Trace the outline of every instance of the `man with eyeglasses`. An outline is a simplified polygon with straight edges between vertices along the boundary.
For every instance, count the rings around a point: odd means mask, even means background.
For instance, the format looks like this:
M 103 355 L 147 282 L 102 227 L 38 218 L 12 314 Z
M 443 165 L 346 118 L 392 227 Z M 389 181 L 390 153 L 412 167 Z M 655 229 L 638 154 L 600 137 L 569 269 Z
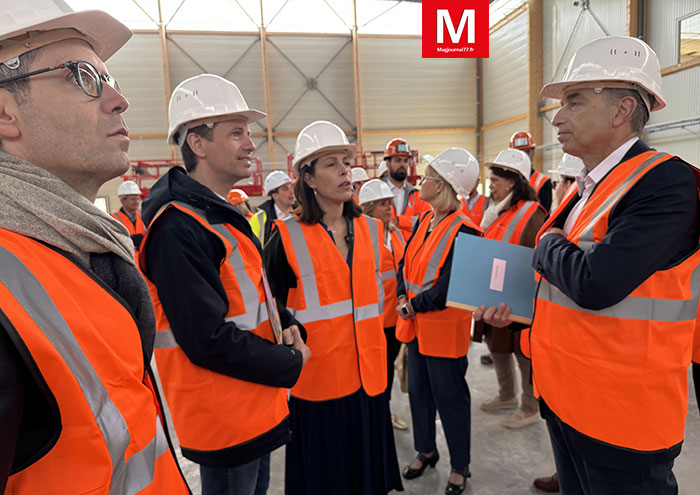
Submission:
M 149 365 L 154 343 L 154 314 L 147 288 L 133 260 L 133 244 L 124 225 L 92 205 L 100 185 L 125 172 L 128 167 L 129 134 L 121 116 L 129 104 L 107 72 L 104 64 L 133 34 L 118 21 L 102 11 L 74 12 L 61 0 L 0 1 L 0 7 L 0 117 L 0 492 L 16 495 L 46 493 L 183 494 L 190 493 L 178 467 L 162 421 Z

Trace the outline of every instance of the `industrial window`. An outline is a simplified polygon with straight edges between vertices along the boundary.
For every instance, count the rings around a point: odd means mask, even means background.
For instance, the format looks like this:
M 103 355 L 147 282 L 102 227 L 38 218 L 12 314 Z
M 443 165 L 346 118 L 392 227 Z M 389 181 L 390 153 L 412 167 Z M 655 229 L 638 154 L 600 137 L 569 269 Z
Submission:
M 685 64 L 700 60 L 700 11 L 695 12 L 678 20 L 679 32 L 679 41 L 678 64 Z

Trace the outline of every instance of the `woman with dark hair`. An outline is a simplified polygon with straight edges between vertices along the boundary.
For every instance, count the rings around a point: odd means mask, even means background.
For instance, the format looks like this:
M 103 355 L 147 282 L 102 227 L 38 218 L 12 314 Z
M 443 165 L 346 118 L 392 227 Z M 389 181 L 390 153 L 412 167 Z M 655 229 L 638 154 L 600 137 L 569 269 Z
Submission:
M 381 275 L 383 257 L 390 255 L 381 245 L 384 237 L 383 223 L 363 215 L 353 199 L 350 166 L 356 150 L 340 128 L 331 122 L 317 121 L 304 128 L 297 139 L 293 166 L 298 177 L 295 193 L 299 206 L 294 217 L 274 221 L 276 225 L 264 250 L 264 260 L 273 293 L 303 325 L 312 354 L 295 386 L 291 390 L 289 404 L 293 436 L 286 449 L 285 495 L 381 495 L 393 490 L 402 490 L 388 405 L 384 394 L 387 382 L 386 345 L 383 329 L 384 294 Z
M 536 234 L 546 218 L 546 213 L 537 201 L 536 193 L 528 182 L 531 167 L 529 158 L 526 153 L 515 149 L 508 149 L 499 153 L 493 163 L 486 164 L 490 169 L 490 185 L 491 199 L 482 219 L 481 226 L 484 230 L 484 237 L 523 246 L 534 247 Z M 530 377 L 530 362 L 522 354 L 519 347 L 520 333 L 512 331 L 507 328 L 496 328 L 476 321 L 475 326 L 475 339 L 480 341 L 480 334 L 483 332 L 492 357 L 499 387 L 499 394 L 483 402 L 480 407 L 485 411 L 491 411 L 513 408 L 518 409 L 505 419 L 503 424 L 510 428 L 519 428 L 536 422 L 539 418 L 537 401 L 534 397 Z M 522 393 L 520 404 L 516 395 L 515 378 L 513 364 L 513 353 L 520 369 Z
M 397 280 L 398 313 L 401 319 L 397 324 L 397 339 L 408 344 L 408 384 L 416 457 L 401 473 L 407 479 L 414 479 L 422 475 L 427 466 L 434 467 L 439 459 L 435 438 L 436 412 L 439 412 L 449 452 L 451 469 L 445 491 L 446 495 L 459 495 L 463 493 L 470 473 L 471 399 L 465 376 L 468 364 L 467 356 L 472 313 L 459 309 L 446 307 L 447 288 L 449 284 L 455 240 L 459 232 L 481 236 L 480 228 L 460 212 L 461 204 L 456 194 L 466 196 L 473 188 L 478 177 L 478 161 L 467 151 L 460 148 L 449 148 L 434 159 L 430 157 L 420 191 L 420 198 L 428 203 L 432 209 L 420 217 L 407 244 L 403 260 L 399 265 Z

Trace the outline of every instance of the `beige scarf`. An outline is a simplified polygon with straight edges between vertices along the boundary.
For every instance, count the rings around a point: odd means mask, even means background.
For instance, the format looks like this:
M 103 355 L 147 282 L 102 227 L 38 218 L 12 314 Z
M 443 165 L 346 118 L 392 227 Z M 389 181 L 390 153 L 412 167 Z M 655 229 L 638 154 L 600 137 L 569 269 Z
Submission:
M 86 198 L 49 172 L 10 154 L 0 152 L 0 228 L 38 239 L 75 255 L 85 266 L 89 267 L 90 253 L 114 253 L 130 263 L 134 263 L 133 244 L 126 228 L 118 221 L 98 208 Z
M 486 210 L 483 215 L 482 220 L 480 225 L 485 232 L 500 215 L 501 212 L 509 207 L 513 193 L 511 191 L 502 201 L 497 203 L 495 200 L 491 200 Z

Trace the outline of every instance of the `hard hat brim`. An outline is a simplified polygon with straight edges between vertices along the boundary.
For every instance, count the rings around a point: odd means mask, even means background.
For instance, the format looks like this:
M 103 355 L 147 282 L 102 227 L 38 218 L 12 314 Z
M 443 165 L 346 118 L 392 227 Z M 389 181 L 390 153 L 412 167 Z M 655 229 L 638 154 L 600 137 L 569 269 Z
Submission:
M 109 14 L 99 10 L 90 10 L 88 11 L 72 12 L 64 15 L 43 21 L 8 32 L 0 34 L 0 40 L 9 39 L 26 33 L 30 31 L 46 31 L 64 28 L 72 28 L 82 33 L 89 39 L 94 41 L 99 46 L 93 46 L 94 51 L 104 62 L 118 51 L 133 35 L 132 31 L 122 23 Z
M 493 162 L 489 162 L 484 164 L 485 167 L 489 168 L 496 167 L 511 171 L 519 175 L 525 179 L 526 181 L 530 178 L 524 177 L 520 170 L 512 166 Z
M 356 145 L 352 143 L 348 144 L 326 146 L 311 153 L 300 157 L 294 157 L 293 166 L 295 172 L 297 176 L 300 176 L 300 167 L 303 162 L 311 161 L 318 156 L 329 152 L 344 151 L 348 151 L 354 156 L 356 152 Z
M 539 93 L 540 96 L 557 100 L 561 100 L 563 97 L 568 87 L 572 87 L 579 84 L 600 83 L 601 88 L 606 88 L 606 82 L 611 83 L 620 83 L 620 80 L 582 80 L 580 81 L 569 81 L 549 83 L 543 86 Z M 666 102 L 657 94 L 641 84 L 634 82 L 637 84 L 648 93 L 654 97 L 651 111 L 657 111 L 662 109 L 666 106 Z
M 183 127 L 187 127 L 189 129 L 202 125 L 210 121 L 220 122 L 233 119 L 233 118 L 240 117 L 244 118 L 249 124 L 256 122 L 266 117 L 266 113 L 253 109 L 248 110 L 219 115 L 214 115 L 195 120 L 195 121 L 184 122 L 178 125 L 177 128 L 170 130 L 167 141 L 168 144 L 178 146 L 178 144 L 175 140 L 175 135 L 181 131 Z M 188 125 L 193 122 L 198 122 L 202 122 L 192 126 Z

